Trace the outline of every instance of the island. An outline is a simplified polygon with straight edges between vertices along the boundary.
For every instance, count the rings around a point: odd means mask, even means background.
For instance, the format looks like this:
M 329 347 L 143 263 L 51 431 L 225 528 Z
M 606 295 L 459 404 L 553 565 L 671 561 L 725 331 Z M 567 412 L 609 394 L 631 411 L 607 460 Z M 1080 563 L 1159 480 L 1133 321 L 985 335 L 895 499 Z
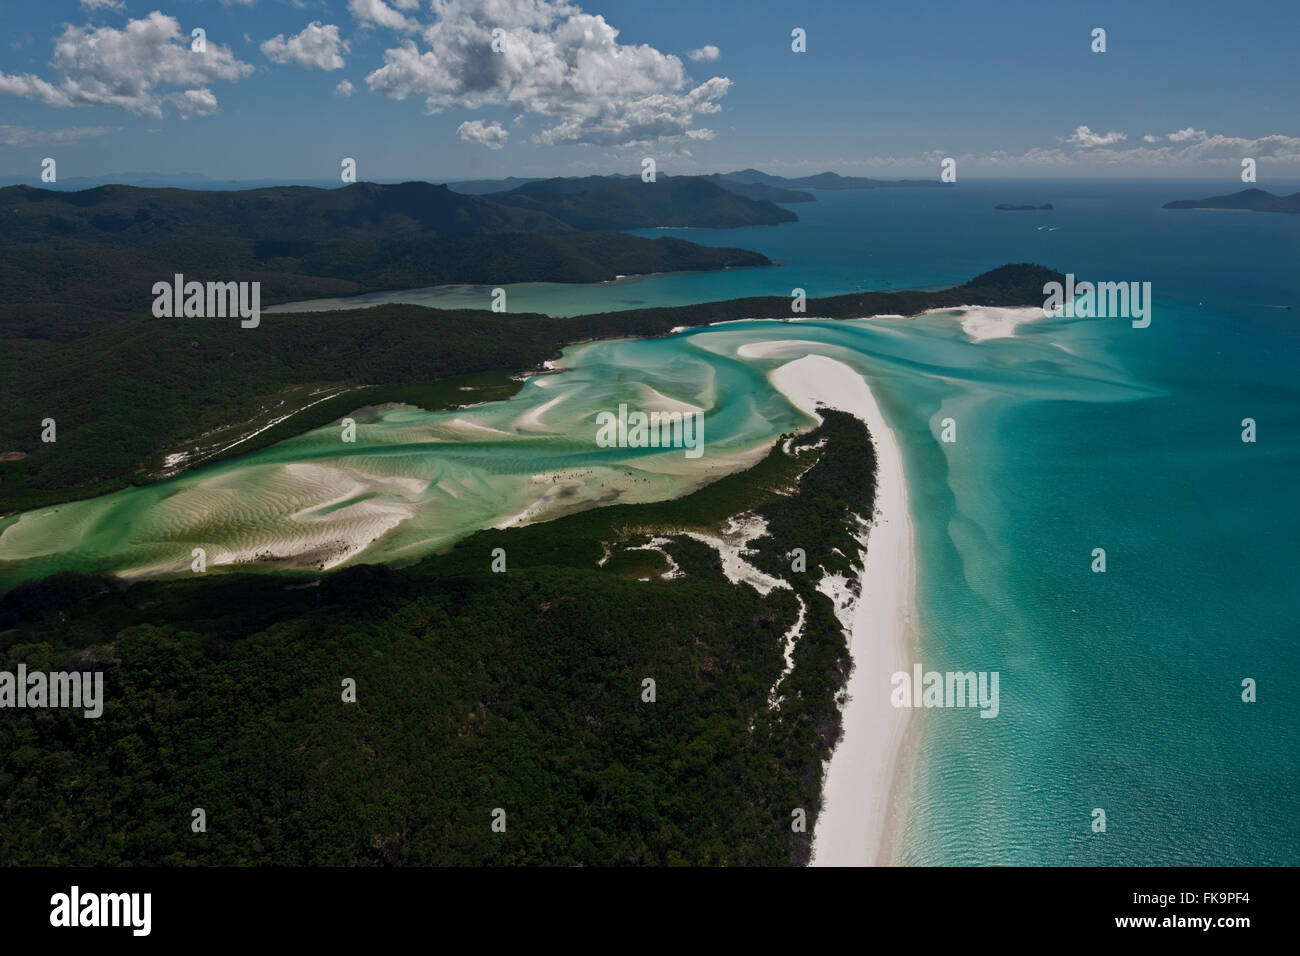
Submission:
M 1053 210 L 1052 204 L 1048 203 L 1039 206 L 1029 205 L 1019 205 L 1008 203 L 1002 203 L 993 207 L 997 210 L 1002 211 L 1049 211 Z
M 929 187 L 944 188 L 954 185 L 937 179 L 915 179 L 883 180 L 866 177 L 846 176 L 830 172 L 798 177 L 786 177 L 765 173 L 756 169 L 749 168 L 719 175 L 724 179 L 746 184 L 759 184 L 789 189 L 854 190 L 860 189 Z
M 767 199 L 744 196 L 705 177 L 658 177 L 652 183 L 633 178 L 594 176 L 579 178 L 562 177 L 532 182 L 503 193 L 491 193 L 494 203 L 548 215 L 575 229 L 623 229 L 663 227 L 730 228 L 798 221 L 797 215 Z
M 1191 199 L 1172 201 L 1163 205 L 1164 209 L 1207 209 L 1283 213 L 1300 213 L 1300 192 L 1286 196 L 1278 196 L 1257 188 L 1251 188 L 1232 194 L 1196 200 Z
M 764 182 L 750 182 L 715 173 L 706 175 L 671 177 L 667 174 L 660 174 L 656 180 L 661 181 L 671 178 L 705 180 L 737 195 L 752 199 L 781 203 L 815 202 L 817 198 L 809 192 L 781 187 Z M 506 177 L 498 180 L 471 180 L 450 182 L 446 185 L 455 192 L 473 195 L 485 195 L 505 193 L 533 183 L 546 182 L 543 178 Z M 602 182 L 640 182 L 640 177 L 623 174 L 614 175 L 559 178 L 560 183 L 580 184 L 589 189 Z

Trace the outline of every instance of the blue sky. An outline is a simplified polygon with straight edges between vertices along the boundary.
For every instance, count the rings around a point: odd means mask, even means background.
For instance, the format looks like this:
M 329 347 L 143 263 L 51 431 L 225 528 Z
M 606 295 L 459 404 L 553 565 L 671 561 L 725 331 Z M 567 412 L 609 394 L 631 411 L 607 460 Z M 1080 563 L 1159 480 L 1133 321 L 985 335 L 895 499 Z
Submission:
M 751 166 L 790 176 L 824 170 L 878 176 L 938 176 L 940 158 L 955 157 L 962 177 L 1236 177 L 1242 156 L 1257 158 L 1260 183 L 1300 175 L 1300 70 L 1294 59 L 1300 4 L 1291 0 L 1244 5 L 1203 2 L 840 2 L 564 0 L 63 0 L 19 4 L 7 0 L 0 52 L 0 176 L 38 175 L 42 157 L 56 157 L 60 179 L 125 171 L 194 172 L 220 179 L 322 180 L 336 177 L 341 156 L 355 157 L 360 179 L 446 179 L 636 171 L 647 154 L 666 172 L 722 171 Z M 807 53 L 791 52 L 791 29 L 807 33 Z M 1106 30 L 1106 53 L 1091 52 L 1093 28 Z M 205 29 L 208 49 L 191 51 L 190 32 Z M 489 49 L 492 27 L 502 29 L 500 52 Z

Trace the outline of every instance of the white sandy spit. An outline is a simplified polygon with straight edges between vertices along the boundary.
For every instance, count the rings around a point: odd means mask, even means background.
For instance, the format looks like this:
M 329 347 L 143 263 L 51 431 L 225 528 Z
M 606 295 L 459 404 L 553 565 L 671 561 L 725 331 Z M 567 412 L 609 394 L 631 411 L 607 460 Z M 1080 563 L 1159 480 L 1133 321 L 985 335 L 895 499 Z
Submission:
M 962 306 L 961 310 L 960 321 L 963 330 L 969 339 L 976 342 L 992 339 L 1014 337 L 1018 325 L 1045 317 L 1043 309 L 1038 307 L 1021 307 L 1007 308 L 980 306 Z M 931 310 L 930 314 L 953 311 L 947 309 Z
M 898 671 L 910 672 L 913 656 L 914 562 L 913 539 L 901 450 L 865 380 L 847 365 L 824 356 L 809 355 L 773 370 L 769 379 L 794 405 L 815 415 L 817 402 L 854 414 L 867 424 L 876 447 L 878 466 L 875 514 L 866 535 L 867 551 L 860 580 L 860 596 L 855 602 L 843 581 L 823 583 L 832 590 L 842 620 L 850 621 L 849 646 L 853 666 L 842 711 L 844 735 L 831 757 L 824 779 L 824 804 L 814 834 L 812 866 L 872 865 L 892 862 L 903 811 L 901 795 L 894 792 L 901 776 L 903 746 L 911 711 L 890 704 L 891 676 Z

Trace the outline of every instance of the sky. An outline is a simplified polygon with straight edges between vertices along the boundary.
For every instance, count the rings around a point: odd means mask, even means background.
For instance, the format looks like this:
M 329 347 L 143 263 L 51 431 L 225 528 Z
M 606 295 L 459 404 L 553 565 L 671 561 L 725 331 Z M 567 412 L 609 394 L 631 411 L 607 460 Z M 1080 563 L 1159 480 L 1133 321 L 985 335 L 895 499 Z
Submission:
M 1295 56 L 1300 0 L 1231 4 L 1193 0 L 926 2 L 708 0 L 42 0 L 0 0 L 0 177 L 27 176 L 38 185 L 43 158 L 55 158 L 60 179 L 132 171 L 193 173 L 221 180 L 317 181 L 338 178 L 342 158 L 354 158 L 359 180 L 393 180 L 638 173 L 646 155 L 664 172 L 686 174 L 754 167 L 785 176 L 832 171 L 879 177 L 938 177 L 943 158 L 956 159 L 958 175 L 991 178 L 1218 178 L 1238 182 L 1242 158 L 1255 158 L 1259 185 L 1300 176 L 1300 69 Z M 805 31 L 805 51 L 792 50 L 795 29 Z M 203 50 L 194 49 L 194 29 L 203 29 Z

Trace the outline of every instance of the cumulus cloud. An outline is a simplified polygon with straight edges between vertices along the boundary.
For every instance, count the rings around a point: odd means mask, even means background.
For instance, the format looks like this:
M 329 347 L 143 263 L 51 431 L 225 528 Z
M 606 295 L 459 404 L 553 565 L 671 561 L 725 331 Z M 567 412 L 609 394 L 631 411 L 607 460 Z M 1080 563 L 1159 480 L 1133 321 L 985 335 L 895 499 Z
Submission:
M 60 79 L 53 83 L 32 74 L 0 74 L 0 92 L 40 101 L 55 108 L 94 105 L 118 107 L 134 113 L 159 117 L 163 101 L 174 103 L 186 115 L 205 115 L 216 110 L 218 102 L 206 85 L 215 80 L 235 81 L 254 71 L 252 66 L 237 59 L 229 49 L 208 40 L 204 54 L 191 51 L 189 34 L 183 34 L 176 19 L 156 11 L 146 17 L 130 21 L 122 28 L 65 25 L 64 32 L 56 39 L 52 64 Z
M 398 10 L 417 10 L 420 2 L 409 3 L 404 0 L 395 0 L 393 8 L 381 0 L 350 0 L 348 8 L 364 28 L 382 27 L 407 32 L 417 32 L 422 28 L 420 23 L 402 14 Z
M 334 92 L 336 96 L 342 99 L 350 99 L 355 89 L 353 84 L 348 80 L 345 79 L 338 83 Z
M 69 127 L 61 129 L 34 129 L 29 127 L 9 125 L 0 125 L 0 145 L 17 147 L 43 145 L 59 146 L 72 144 L 83 138 L 107 135 L 117 131 L 119 127 L 102 126 L 84 127 Z
M 1166 136 L 1174 145 L 1149 145 L 1121 148 L 1096 148 L 1085 151 L 1042 150 L 1037 158 L 1040 162 L 1064 165 L 1080 163 L 1117 165 L 1184 166 L 1230 163 L 1235 165 L 1244 157 L 1252 157 L 1263 163 L 1300 163 L 1300 138 L 1277 134 L 1256 138 L 1249 138 L 1213 135 L 1189 128 Z M 1160 137 L 1144 137 L 1144 143 L 1160 142 Z M 1034 158 L 1034 150 L 1024 156 Z
M 182 92 L 169 94 L 166 98 L 177 107 L 183 117 L 211 115 L 217 111 L 218 105 L 217 99 L 207 88 L 186 90 Z
M 698 49 L 689 51 L 687 55 L 691 59 L 698 62 L 716 61 L 720 55 L 720 51 L 718 47 L 714 45 L 706 45 Z
M 491 149 L 499 149 L 505 146 L 510 133 L 497 122 L 485 125 L 482 120 L 474 120 L 461 123 L 457 131 L 460 138 L 464 141 L 481 145 Z
M 1151 134 L 1145 134 L 1143 137 L 1143 141 L 1147 143 L 1155 143 L 1159 142 L 1159 137 Z
M 313 21 L 299 33 L 286 38 L 281 33 L 260 44 L 260 50 L 268 59 L 280 64 L 292 63 L 305 69 L 317 68 L 326 71 L 341 69 L 346 65 L 342 54 L 349 51 L 349 44 L 340 38 L 338 25 L 323 25 L 318 21 Z
M 730 80 L 719 76 L 693 86 L 679 57 L 662 53 L 651 46 L 618 43 L 618 31 L 599 16 L 589 15 L 565 0 L 430 0 L 436 18 L 430 25 L 418 22 L 381 0 L 351 0 L 350 8 L 362 26 L 383 26 L 401 33 L 419 33 L 419 41 L 408 36 L 384 53 L 383 65 L 366 78 L 371 92 L 396 100 L 420 95 L 429 114 L 452 108 L 475 109 L 494 104 L 545 118 L 552 123 L 534 136 L 535 143 L 575 143 L 623 146 L 710 135 L 696 130 L 696 117 L 720 112 L 718 100 L 728 92 Z M 499 52 L 493 50 L 493 30 L 499 30 Z
M 1127 136 L 1123 132 L 1112 131 L 1102 134 L 1093 133 L 1087 125 L 1081 125 L 1068 137 L 1062 141 L 1081 148 L 1090 148 L 1102 146 L 1110 146 L 1126 140 Z

